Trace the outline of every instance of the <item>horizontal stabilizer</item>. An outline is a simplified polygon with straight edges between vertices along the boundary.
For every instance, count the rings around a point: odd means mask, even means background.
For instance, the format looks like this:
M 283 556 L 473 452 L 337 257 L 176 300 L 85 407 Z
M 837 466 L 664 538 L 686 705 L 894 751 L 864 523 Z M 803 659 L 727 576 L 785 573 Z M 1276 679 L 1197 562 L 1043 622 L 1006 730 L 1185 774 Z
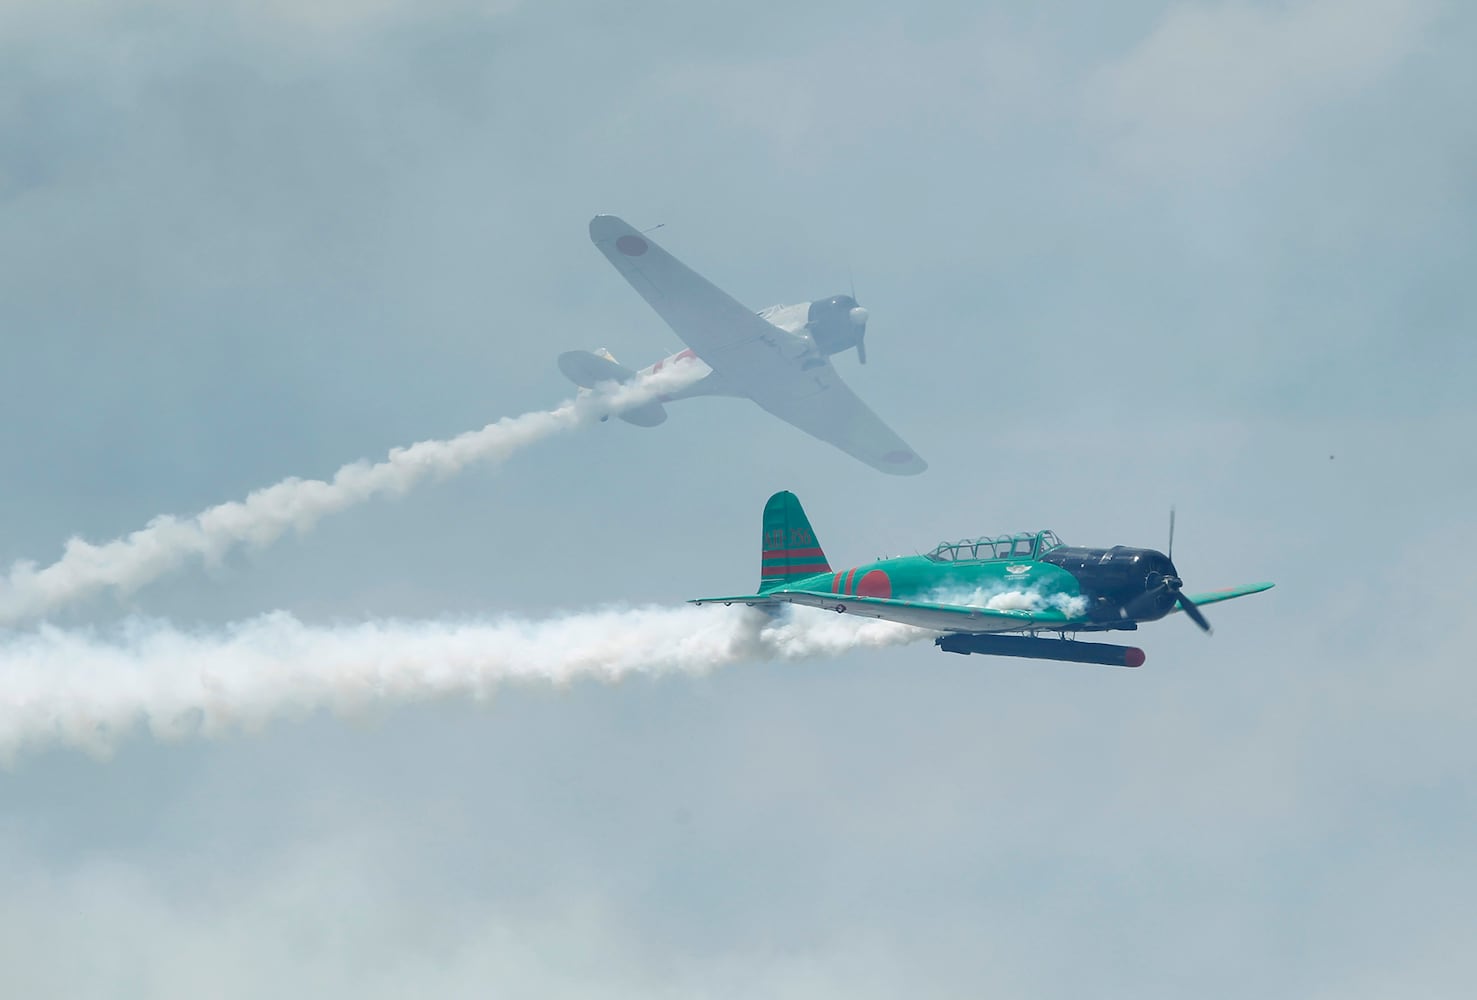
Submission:
M 666 410 L 662 403 L 654 399 L 639 406 L 631 407 L 622 410 L 616 414 L 620 419 L 637 426 L 646 427 L 656 426 L 664 422 L 667 418 Z
M 686 602 L 699 606 L 706 604 L 720 604 L 729 605 L 737 603 L 762 607 L 790 603 L 782 598 L 761 594 L 752 594 L 750 595 L 741 595 L 692 599 Z
M 570 351 L 560 354 L 557 360 L 560 371 L 575 384 L 584 388 L 593 388 L 601 382 L 612 381 L 624 383 L 634 378 L 637 373 L 615 361 L 607 352 Z
M 626 383 L 635 378 L 638 373 L 618 363 L 609 353 L 603 352 L 571 351 L 559 355 L 557 361 L 560 371 L 578 386 L 591 390 L 602 382 Z M 653 427 L 663 423 L 667 417 L 665 408 L 660 400 L 651 400 L 640 405 L 628 407 L 615 414 L 623 420 L 636 426 Z

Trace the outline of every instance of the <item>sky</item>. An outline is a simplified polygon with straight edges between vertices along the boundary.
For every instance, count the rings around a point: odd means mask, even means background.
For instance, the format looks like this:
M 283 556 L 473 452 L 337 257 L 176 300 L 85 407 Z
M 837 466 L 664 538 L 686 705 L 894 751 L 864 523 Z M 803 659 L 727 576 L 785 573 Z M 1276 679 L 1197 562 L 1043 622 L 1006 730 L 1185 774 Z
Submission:
M 1471 619 L 1477 416 L 1477 119 L 1477 14 L 1441 0 L 867 4 L 342 3 L 0 0 L 0 568 L 55 563 L 72 537 L 98 544 L 271 487 L 560 405 L 572 395 L 553 362 L 562 350 L 605 348 L 637 368 L 682 346 L 587 241 L 591 215 L 618 213 L 749 307 L 855 291 L 870 313 L 867 367 L 836 359 L 846 381 L 930 463 L 922 477 L 888 478 L 736 399 L 682 402 L 658 429 L 586 422 L 157 575 L 0 626 L 0 698 L 15 710 L 41 675 L 64 715 L 122 682 L 197 661 L 224 684 L 206 716 L 7 744 L 0 796 L 0 963 L 16 996 L 673 997 L 1465 996 L 1475 975 L 1477 688 L 1460 628 Z M 835 565 L 929 549 L 941 539 L 1051 527 L 1071 544 L 1161 546 L 1176 508 L 1175 559 L 1191 591 L 1272 579 L 1271 593 L 1210 608 L 1211 638 L 1179 616 L 1144 629 L 1140 670 L 940 655 L 928 642 L 774 655 L 676 611 L 684 599 L 753 587 L 760 510 L 776 489 L 795 490 Z M 328 653 L 311 636 L 431 636 L 447 645 L 367 695 L 333 687 Z M 317 695 L 266 711 L 250 700 L 254 661 L 215 662 L 226 638 L 258 634 Z M 722 647 L 705 670 L 675 669 L 632 623 L 652 621 Z M 459 671 L 511 628 L 522 645 L 492 681 Z M 67 659 L 127 648 L 149 652 L 101 680 Z M 46 642 L 61 651 L 39 675 L 26 651 Z M 194 645 L 130 646 L 140 635 L 191 636 Z M 824 614 L 798 610 L 795 628 L 833 628 Z

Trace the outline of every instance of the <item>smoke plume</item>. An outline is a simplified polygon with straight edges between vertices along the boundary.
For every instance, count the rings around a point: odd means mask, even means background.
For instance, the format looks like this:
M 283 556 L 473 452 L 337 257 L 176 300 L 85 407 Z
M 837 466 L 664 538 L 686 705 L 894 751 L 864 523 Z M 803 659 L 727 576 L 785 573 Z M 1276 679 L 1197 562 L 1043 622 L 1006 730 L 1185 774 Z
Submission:
M 497 462 L 538 441 L 678 389 L 700 374 L 700 366 L 681 363 L 623 385 L 609 383 L 549 410 L 524 413 L 445 440 L 429 440 L 393 450 L 378 464 L 359 461 L 341 467 L 329 481 L 289 478 L 248 495 L 245 500 L 222 503 L 187 519 L 164 514 L 123 538 L 97 545 L 75 537 L 66 542 L 62 558 L 43 569 L 28 561 L 16 562 L 0 583 L 0 624 L 38 617 L 107 588 L 128 592 L 180 567 L 195 556 L 213 562 L 238 545 L 266 546 L 290 529 L 308 530 L 321 518 L 383 494 L 399 495 L 431 476 L 448 476 L 475 462 Z
M 747 607 L 603 609 L 540 620 L 501 619 L 460 622 L 377 622 L 327 627 L 310 626 L 281 611 L 212 632 L 187 632 L 157 621 L 132 620 L 107 633 L 65 630 L 47 624 L 30 631 L 0 632 L 0 759 L 58 744 L 104 755 L 140 729 L 162 739 L 206 737 L 259 729 L 273 720 L 323 711 L 346 715 L 378 707 L 446 698 L 486 699 L 506 684 L 564 684 L 587 679 L 615 682 L 633 674 L 695 674 L 743 661 L 807 659 L 912 642 L 933 633 L 895 623 L 810 612 L 774 619 Z
M 1039 611 L 1054 608 L 1068 617 L 1078 617 L 1086 612 L 1087 599 L 1079 595 L 1058 593 L 1046 595 L 1035 589 L 1010 589 L 1007 584 L 1001 583 L 991 587 L 967 589 L 943 588 L 930 593 L 928 599 L 936 603 L 960 605 L 998 611 Z

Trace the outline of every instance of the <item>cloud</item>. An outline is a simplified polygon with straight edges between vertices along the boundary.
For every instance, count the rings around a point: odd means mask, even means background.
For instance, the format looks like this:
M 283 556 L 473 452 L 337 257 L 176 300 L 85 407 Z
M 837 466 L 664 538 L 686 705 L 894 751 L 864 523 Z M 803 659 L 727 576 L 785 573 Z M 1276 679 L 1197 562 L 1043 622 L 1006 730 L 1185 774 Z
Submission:
M 204 8 L 187 0 L 87 0 L 61 5 L 35 0 L 0 0 L 0 24 L 12 31 L 64 29 L 68 34 L 87 33 L 86 28 L 107 22 L 138 28 L 213 23 L 237 32 L 277 35 L 277 40 L 314 38 L 321 44 L 344 44 L 361 41 L 360 33 L 386 29 L 426 14 L 426 5 L 409 0 L 326 0 L 305 4 L 281 0 L 224 0 Z M 519 0 L 445 0 L 435 5 L 435 16 L 485 17 L 509 12 L 517 8 Z M 124 39 L 139 37 L 130 31 Z
M 1417 51 L 1440 11 L 1438 0 L 1299 0 L 1290 3 L 1236 2 L 1182 2 L 1171 7 L 1147 38 L 1089 79 L 1084 99 L 1087 122 L 1106 138 L 1114 158 L 1129 171 L 1155 176 L 1202 170 L 1235 173 L 1273 156 L 1319 109 L 1355 97 L 1377 85 Z
M 972 12 L 926 32 L 894 16 L 859 23 L 857 31 L 824 32 L 797 46 L 791 41 L 741 61 L 679 64 L 666 81 L 672 90 L 707 105 L 735 127 L 762 137 L 771 153 L 794 169 L 816 174 L 853 164 L 858 155 L 873 156 L 880 132 L 889 142 L 907 145 L 910 136 L 944 136 L 961 143 L 1000 132 L 1004 123 L 1043 107 L 1056 98 L 1057 82 L 1048 52 L 1019 37 L 1004 20 Z
M 781 997 L 896 997 L 910 979 L 896 961 L 896 941 L 839 930 L 821 931 L 805 946 L 778 947 L 758 941 L 732 941 L 689 955 L 633 926 L 619 899 L 570 884 L 550 888 L 529 899 L 490 898 L 447 900 L 429 897 L 416 882 L 418 865 L 386 837 L 340 828 L 202 880 L 174 881 L 183 874 L 174 864 L 152 866 L 98 856 L 68 871 L 49 871 L 42 860 L 7 842 L 0 868 L 0 950 L 9 989 L 17 996 L 115 996 L 249 998 L 278 994 L 338 998 L 535 996 L 620 998 L 773 996 Z

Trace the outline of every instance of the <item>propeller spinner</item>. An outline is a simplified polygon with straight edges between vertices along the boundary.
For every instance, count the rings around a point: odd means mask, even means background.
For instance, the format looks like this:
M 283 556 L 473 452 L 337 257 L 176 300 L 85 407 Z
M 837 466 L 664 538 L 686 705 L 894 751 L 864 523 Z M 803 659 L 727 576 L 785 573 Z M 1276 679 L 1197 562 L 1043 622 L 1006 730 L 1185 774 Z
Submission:
M 1157 583 L 1147 588 L 1144 593 L 1136 597 L 1123 609 L 1126 617 L 1137 618 L 1151 614 L 1158 603 L 1161 595 L 1168 593 L 1174 597 L 1175 603 L 1203 630 L 1208 633 L 1212 631 L 1212 627 L 1198 607 L 1182 591 L 1183 582 L 1171 562 L 1170 572 L 1161 577 Z

